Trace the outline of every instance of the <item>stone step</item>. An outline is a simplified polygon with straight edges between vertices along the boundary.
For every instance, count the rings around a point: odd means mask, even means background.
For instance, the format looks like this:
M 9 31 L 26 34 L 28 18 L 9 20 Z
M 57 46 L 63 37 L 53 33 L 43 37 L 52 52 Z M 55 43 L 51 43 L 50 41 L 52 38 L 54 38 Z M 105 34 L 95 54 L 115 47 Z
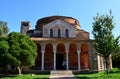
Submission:
M 72 73 L 72 71 L 61 70 L 57 71 L 59 70 L 55 71 L 51 71 L 51 74 L 66 74 L 71 75 Z
M 64 70 L 57 70 L 55 71 L 56 70 L 50 72 L 50 78 L 48 79 L 76 79 L 73 74 L 72 71 Z

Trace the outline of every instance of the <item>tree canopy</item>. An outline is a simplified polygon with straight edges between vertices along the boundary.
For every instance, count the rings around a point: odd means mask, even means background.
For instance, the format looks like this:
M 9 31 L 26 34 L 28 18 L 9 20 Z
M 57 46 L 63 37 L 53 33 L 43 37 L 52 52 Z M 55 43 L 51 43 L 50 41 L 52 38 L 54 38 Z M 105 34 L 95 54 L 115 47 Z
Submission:
M 0 21 L 0 36 L 6 36 L 8 34 L 9 30 L 6 22 L 2 21 Z
M 2 60 L 7 61 L 6 63 L 4 62 L 2 63 L 12 65 L 17 67 L 19 72 L 20 73 L 21 73 L 22 67 L 25 66 L 32 66 L 34 65 L 37 54 L 36 51 L 37 53 L 37 48 L 35 43 L 27 36 L 16 32 L 12 32 L 7 36 L 9 37 L 4 38 L 6 37 L 1 37 L 0 40 L 0 52 L 3 59 L 0 58 L 1 62 Z
M 4 65 L 8 64 L 8 60 L 7 62 L 8 57 L 6 56 L 8 56 L 9 46 L 8 42 L 3 38 L 1 36 L 0 41 L 0 63 L 1 61 L 0 65 Z M 3 39 L 4 39 L 4 40 L 3 41 Z
M 116 52 L 114 51 L 118 48 L 119 44 L 119 40 L 120 42 L 119 37 L 120 39 L 119 35 L 115 40 L 114 34 L 113 36 L 112 31 L 114 28 L 113 17 L 110 13 L 110 15 L 101 15 L 97 14 L 97 16 L 93 18 L 95 22 L 93 22 L 93 31 L 92 32 L 94 36 L 96 42 L 95 47 L 98 53 L 100 53 L 104 58 L 108 58 L 111 53 Z

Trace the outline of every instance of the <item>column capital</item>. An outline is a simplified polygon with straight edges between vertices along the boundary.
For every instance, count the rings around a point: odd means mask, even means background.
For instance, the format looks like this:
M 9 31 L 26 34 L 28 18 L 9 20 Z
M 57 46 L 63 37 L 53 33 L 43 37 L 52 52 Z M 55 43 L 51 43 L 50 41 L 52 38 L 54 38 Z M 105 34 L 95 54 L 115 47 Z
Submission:
M 56 53 L 56 44 L 53 44 L 53 53 Z
M 80 54 L 81 52 L 81 50 L 79 50 L 78 49 L 77 54 Z
M 78 50 L 77 54 L 79 55 L 80 53 Z
M 82 43 L 78 43 L 76 44 L 77 46 L 77 50 L 80 50 L 81 44 Z
M 69 43 L 65 43 L 65 46 L 66 50 L 69 50 Z
M 41 50 L 45 50 L 45 45 L 47 44 L 43 43 L 39 43 L 41 44 Z
M 41 50 L 41 53 L 45 53 L 45 50 Z

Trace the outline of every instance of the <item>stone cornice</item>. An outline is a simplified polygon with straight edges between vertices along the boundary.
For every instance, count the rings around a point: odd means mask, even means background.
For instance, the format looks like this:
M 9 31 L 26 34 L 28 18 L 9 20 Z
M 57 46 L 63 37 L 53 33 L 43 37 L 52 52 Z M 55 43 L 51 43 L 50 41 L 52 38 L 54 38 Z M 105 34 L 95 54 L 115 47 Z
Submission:
M 91 39 L 86 40 L 77 38 L 38 38 L 32 37 L 31 39 L 36 42 L 43 42 L 47 41 L 45 42 L 49 41 L 56 42 L 54 41 L 58 42 L 56 41 L 62 41 L 66 42 L 70 41 L 81 42 L 95 42 L 95 40 Z

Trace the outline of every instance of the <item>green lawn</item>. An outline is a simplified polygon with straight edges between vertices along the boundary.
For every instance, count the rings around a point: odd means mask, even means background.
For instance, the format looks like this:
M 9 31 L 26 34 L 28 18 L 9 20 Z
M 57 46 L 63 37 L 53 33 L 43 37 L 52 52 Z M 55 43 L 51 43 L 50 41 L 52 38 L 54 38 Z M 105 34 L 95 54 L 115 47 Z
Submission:
M 47 74 L 48 75 L 44 74 L 34 75 L 33 76 L 30 74 L 26 74 L 22 75 L 0 75 L 0 79 L 49 79 L 49 76 L 51 75 Z M 79 79 L 105 79 L 105 74 L 102 70 L 102 72 L 91 74 L 75 74 L 75 76 Z M 120 69 L 116 68 L 112 69 L 109 73 L 109 78 L 107 79 L 120 79 Z
M 75 76 L 79 79 L 105 79 L 105 73 L 103 71 L 95 74 L 76 74 Z M 120 79 L 120 69 L 116 68 L 113 69 L 109 72 L 108 79 Z
M 33 76 L 30 74 L 26 74 L 22 75 L 0 75 L 0 79 L 2 78 L 3 79 L 49 79 L 49 75 L 33 75 Z

